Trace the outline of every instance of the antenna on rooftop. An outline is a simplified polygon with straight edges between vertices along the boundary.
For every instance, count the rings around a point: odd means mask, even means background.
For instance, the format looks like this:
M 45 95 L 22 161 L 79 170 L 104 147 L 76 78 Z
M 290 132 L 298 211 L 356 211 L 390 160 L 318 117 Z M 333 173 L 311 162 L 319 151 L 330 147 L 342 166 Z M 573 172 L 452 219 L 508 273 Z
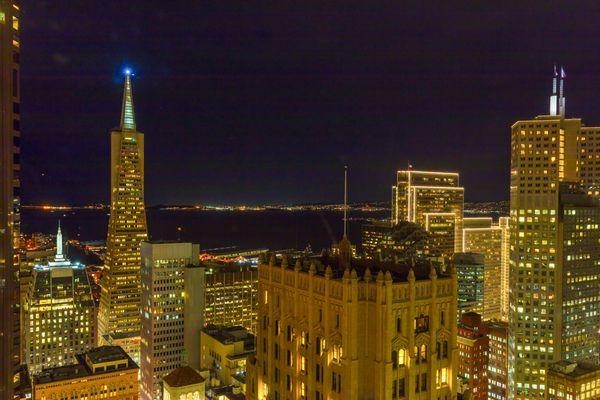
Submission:
M 348 196 L 347 179 L 348 167 L 344 165 L 344 207 L 343 228 L 343 234 L 345 238 L 347 235 L 347 210 L 348 206 L 347 201 Z

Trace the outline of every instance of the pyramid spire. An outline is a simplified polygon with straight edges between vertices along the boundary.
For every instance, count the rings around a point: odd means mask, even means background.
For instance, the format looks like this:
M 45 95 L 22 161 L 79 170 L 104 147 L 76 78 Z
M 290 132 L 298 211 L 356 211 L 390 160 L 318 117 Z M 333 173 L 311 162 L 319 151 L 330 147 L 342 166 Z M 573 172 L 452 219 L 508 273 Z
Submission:
M 120 122 L 120 129 L 123 130 L 135 131 L 136 129 L 134 109 L 131 79 L 132 73 L 130 69 L 125 69 L 125 77 L 123 97 L 122 106 L 122 110 Z

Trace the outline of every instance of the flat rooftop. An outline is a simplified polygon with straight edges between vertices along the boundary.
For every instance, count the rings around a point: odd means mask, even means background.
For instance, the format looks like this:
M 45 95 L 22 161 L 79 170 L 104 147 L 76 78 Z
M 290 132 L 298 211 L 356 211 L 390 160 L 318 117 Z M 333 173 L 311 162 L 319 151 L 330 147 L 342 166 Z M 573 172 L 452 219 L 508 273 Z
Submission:
M 600 366 L 585 362 L 575 362 L 562 360 L 557 362 L 556 362 L 549 365 L 549 370 L 556 374 L 559 374 L 568 377 L 574 378 L 578 378 L 587 374 L 594 373 L 600 373 Z
M 125 351 L 119 346 L 103 346 L 94 348 L 83 355 L 87 356 L 92 363 L 99 363 L 112 362 L 126 359 L 127 361 L 131 360 Z
M 244 342 L 244 351 L 254 351 L 254 335 L 241 326 L 221 326 L 209 325 L 202 329 L 203 332 L 223 344 L 231 344 L 242 341 Z
M 122 348 L 118 346 L 103 346 L 92 349 L 86 353 L 76 355 L 77 363 L 64 366 L 46 369 L 33 377 L 34 384 L 42 384 L 75 379 L 93 375 L 94 376 L 102 374 L 139 368 L 136 363 L 132 360 Z M 93 373 L 86 360 L 87 355 L 92 363 L 98 363 L 111 362 L 123 360 L 127 360 L 127 366 L 108 371 L 101 371 Z

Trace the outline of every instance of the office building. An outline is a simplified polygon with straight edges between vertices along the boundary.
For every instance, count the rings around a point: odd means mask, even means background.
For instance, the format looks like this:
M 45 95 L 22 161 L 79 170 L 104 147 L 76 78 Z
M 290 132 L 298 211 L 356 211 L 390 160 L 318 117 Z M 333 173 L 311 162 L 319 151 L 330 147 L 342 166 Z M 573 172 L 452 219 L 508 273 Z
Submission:
M 418 224 L 406 221 L 400 221 L 397 225 L 387 221 L 368 223 L 362 226 L 362 247 L 364 255 L 368 258 L 381 260 L 385 260 L 397 258 L 409 259 L 415 257 L 426 257 L 433 259 L 437 257 L 441 254 L 432 242 L 432 235 Z
M 491 218 L 463 218 L 463 235 L 462 252 L 481 253 L 484 257 L 485 268 L 484 279 L 484 307 L 482 315 L 483 320 L 502 319 L 502 269 L 503 255 L 502 251 L 507 249 L 503 245 L 503 240 L 507 240 L 507 230 L 499 224 L 494 224 Z
M 600 398 L 600 366 L 591 363 L 579 362 L 570 362 L 562 360 L 549 365 L 547 372 L 547 383 L 548 385 L 545 399 L 550 400 L 591 400 Z
M 13 400 L 18 379 L 20 361 L 20 329 L 19 256 L 16 250 L 19 243 L 20 213 L 20 126 L 20 31 L 20 19 L 19 0 L 0 0 L 0 312 L 2 316 L 0 320 L 0 400 Z
M 75 363 L 59 367 L 47 369 L 32 378 L 33 400 L 69 399 L 74 400 L 98 400 L 103 399 L 138 400 L 138 377 L 139 369 L 135 362 L 130 358 L 124 350 L 117 346 L 103 346 L 89 350 L 85 353 L 77 355 Z
M 460 321 L 460 316 L 465 313 L 472 312 L 480 315 L 484 312 L 485 292 L 484 284 L 485 270 L 484 254 L 474 253 L 455 253 L 452 258 L 451 264 L 453 265 L 457 275 L 458 288 L 457 292 L 458 310 L 457 320 Z
M 246 374 L 246 361 L 247 357 L 255 352 L 255 336 L 242 326 L 219 326 L 209 325 L 202 330 L 201 337 L 201 369 L 210 369 L 213 377 L 217 379 L 221 385 L 230 385 L 237 382 L 236 377 L 241 376 L 242 381 Z
M 256 267 L 250 264 L 241 264 L 234 262 L 221 262 L 208 260 L 198 265 L 188 265 L 184 270 L 184 341 L 187 352 L 189 367 L 200 368 L 200 348 L 201 330 L 206 325 L 229 326 L 242 326 L 254 333 L 256 329 L 256 320 L 258 300 L 258 271 Z
M 500 280 L 501 284 L 500 296 L 501 300 L 501 320 L 507 322 L 509 313 L 509 298 L 510 288 L 509 284 L 510 262 L 510 217 L 500 217 L 498 225 L 502 231 L 501 250 L 501 262 L 500 266 L 501 274 Z
M 488 399 L 493 400 L 508 400 L 508 323 L 501 321 L 487 321 L 485 324 L 486 334 L 488 341 L 488 357 L 487 368 L 488 390 Z
M 119 345 L 127 351 L 135 361 L 139 360 L 140 324 L 140 270 L 141 264 L 140 245 L 147 237 L 146 218 L 144 200 L 144 135 L 136 129 L 130 71 L 126 71 L 120 126 L 111 131 L 111 202 L 104 273 L 101 284 L 102 289 L 98 316 L 99 332 L 98 340 L 100 344 L 112 344 Z
M 487 391 L 488 387 L 487 371 L 488 361 L 488 339 L 484 325 L 482 323 L 481 315 L 473 312 L 469 312 L 462 315 L 458 328 L 457 344 L 458 348 L 458 365 L 457 372 L 458 378 L 461 382 L 461 393 L 463 393 L 463 397 L 468 393 L 467 398 L 475 400 L 488 400 L 488 395 Z
M 251 399 L 366 399 L 454 399 L 456 395 L 456 367 L 457 363 L 456 340 L 456 276 L 451 269 L 449 274 L 441 274 L 427 262 L 417 260 L 413 264 L 351 258 L 351 246 L 345 236 L 340 243 L 340 252 L 336 257 L 326 252 L 319 256 L 291 260 L 271 258 L 259 264 L 259 300 L 256 356 L 248 358 L 246 398 Z
M 199 246 L 191 243 L 173 242 L 142 242 L 141 247 L 142 266 L 141 273 L 142 292 L 141 296 L 142 306 L 140 355 L 141 381 L 141 399 L 146 400 L 161 400 L 162 391 L 160 384 L 162 378 L 177 368 L 181 366 L 181 355 L 184 350 L 184 275 L 186 266 L 198 263 Z
M 550 363 L 564 359 L 568 361 L 581 361 L 597 359 L 600 303 L 598 288 L 600 281 L 597 261 L 600 257 L 598 242 L 600 218 L 597 200 L 591 195 L 600 175 L 591 172 L 599 167 L 592 163 L 589 140 L 600 128 L 584 127 L 580 118 L 565 118 L 564 74 L 554 75 L 549 114 L 515 122 L 511 128 L 511 171 L 510 228 L 511 232 L 509 338 L 509 399 L 543 399 L 546 389 L 547 368 Z
M 73 364 L 76 354 L 84 353 L 92 348 L 95 340 L 96 328 L 95 308 L 88 276 L 83 265 L 71 262 L 63 256 L 62 232 L 59 225 L 56 240 L 56 254 L 53 260 L 42 266 L 38 265 L 33 268 L 32 279 L 28 290 L 23 312 L 25 359 L 30 375 L 34 376 L 43 369 Z
M 174 370 L 165 376 L 164 375 L 162 386 L 162 400 L 205 400 L 206 380 L 200 372 L 188 366 L 183 366 Z
M 462 225 L 464 202 L 464 188 L 459 186 L 459 173 L 406 170 L 408 171 L 398 171 L 396 184 L 392 190 L 392 223 L 397 224 L 401 221 L 417 222 L 432 234 L 435 247 L 441 250 L 446 257 L 450 257 L 452 253 L 461 251 L 462 241 Z

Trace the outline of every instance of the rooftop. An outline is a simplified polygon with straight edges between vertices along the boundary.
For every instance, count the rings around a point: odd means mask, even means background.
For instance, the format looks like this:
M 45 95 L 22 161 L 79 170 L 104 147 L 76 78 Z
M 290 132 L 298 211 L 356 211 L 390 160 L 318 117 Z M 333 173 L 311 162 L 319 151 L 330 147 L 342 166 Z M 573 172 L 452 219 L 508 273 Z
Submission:
M 121 347 L 117 346 L 99 346 L 101 347 L 94 348 L 84 354 L 91 362 L 95 363 L 101 363 L 117 361 L 126 359 L 129 361 L 133 362 L 127 354 Z
M 573 378 L 578 378 L 587 374 L 594 373 L 600 373 L 600 366 L 595 365 L 590 363 L 582 362 L 575 362 L 563 360 L 556 362 L 549 365 L 549 371 Z
M 393 282 L 404 282 L 408 280 L 409 273 L 412 269 L 416 280 L 425 280 L 430 279 L 430 274 L 434 267 L 438 278 L 444 278 L 450 276 L 445 272 L 440 271 L 440 266 L 434 264 L 431 260 L 420 257 L 416 257 L 410 260 L 384 260 L 360 258 L 352 258 L 347 272 L 355 274 L 361 280 L 368 269 L 372 279 L 376 279 L 377 275 L 380 271 L 387 275 L 388 271 Z M 270 263 L 288 269 L 293 269 L 298 268 L 303 272 L 309 272 L 313 264 L 315 269 L 315 274 L 325 276 L 328 267 L 331 267 L 331 279 L 342 279 L 346 271 L 346 267 L 339 256 L 335 255 L 328 251 L 324 251 L 323 253 L 317 256 L 308 256 L 289 261 L 285 258 L 281 259 L 274 259 L 272 256 Z
M 122 370 L 138 369 L 137 365 L 125 352 L 120 346 L 102 346 L 94 349 L 87 352 L 76 356 L 77 364 L 70 365 L 46 369 L 33 377 L 34 384 L 42 384 L 61 381 L 68 380 Z M 102 363 L 127 359 L 127 367 L 109 371 L 105 371 L 93 373 L 92 370 L 86 361 L 86 356 L 94 363 Z
M 188 366 L 184 366 L 174 370 L 163 378 L 163 379 L 169 386 L 174 387 L 182 387 L 196 384 L 204 382 L 205 380 L 198 371 Z
M 241 326 L 223 326 L 209 325 L 202 329 L 203 332 L 223 344 L 231 344 L 242 341 L 244 342 L 244 350 L 249 351 L 254 351 L 254 335 Z

